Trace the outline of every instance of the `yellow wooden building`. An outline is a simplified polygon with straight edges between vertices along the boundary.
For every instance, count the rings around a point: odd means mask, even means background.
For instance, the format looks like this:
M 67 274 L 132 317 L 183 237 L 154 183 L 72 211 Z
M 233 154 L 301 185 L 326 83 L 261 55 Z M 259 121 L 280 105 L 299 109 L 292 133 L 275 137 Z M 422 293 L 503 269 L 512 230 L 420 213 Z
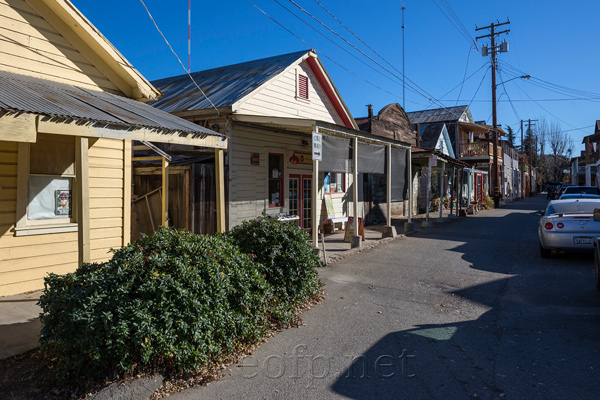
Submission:
M 222 160 L 222 149 L 228 145 L 225 136 L 151 107 L 141 102 L 156 99 L 160 94 L 68 0 L 0 0 L 0 296 L 43 288 L 43 279 L 49 272 L 61 274 L 74 271 L 81 262 L 99 262 L 109 259 L 109 249 L 122 247 L 130 241 L 132 140 L 201 146 L 215 149 L 217 161 Z

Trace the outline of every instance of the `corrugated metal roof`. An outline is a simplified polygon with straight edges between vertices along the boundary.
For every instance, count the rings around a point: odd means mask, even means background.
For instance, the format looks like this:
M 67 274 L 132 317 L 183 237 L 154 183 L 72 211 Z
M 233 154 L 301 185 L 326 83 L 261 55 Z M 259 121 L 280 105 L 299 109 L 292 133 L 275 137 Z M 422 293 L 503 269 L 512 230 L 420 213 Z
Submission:
M 0 70 L 0 109 L 8 111 L 29 113 L 71 120 L 102 123 L 130 128 L 147 128 L 168 133 L 179 132 L 205 136 L 216 136 L 223 137 L 223 135 L 200 126 L 138 101 L 110 93 L 91 90 L 38 78 L 21 75 Z
M 257 60 L 191 73 L 194 80 L 217 108 L 230 106 L 259 87 L 274 76 L 280 73 L 286 68 L 310 51 L 306 50 Z M 177 76 L 153 81 L 152 84 L 163 92 L 163 96 L 157 100 L 149 103 L 167 112 L 176 112 L 209 109 L 213 107 L 197 88 L 187 74 Z
M 457 121 L 464 122 L 474 122 L 468 106 L 464 105 L 465 106 L 460 106 L 418 111 L 407 112 L 407 116 L 412 124 L 423 123 L 446 122 L 453 122 Z

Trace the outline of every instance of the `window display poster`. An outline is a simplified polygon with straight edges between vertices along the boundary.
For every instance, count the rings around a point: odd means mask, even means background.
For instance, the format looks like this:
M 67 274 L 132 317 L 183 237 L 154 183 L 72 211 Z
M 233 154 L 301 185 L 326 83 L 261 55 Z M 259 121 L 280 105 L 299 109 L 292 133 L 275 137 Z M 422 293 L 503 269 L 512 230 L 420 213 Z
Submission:
M 55 190 L 55 215 L 59 216 L 71 216 L 71 190 Z

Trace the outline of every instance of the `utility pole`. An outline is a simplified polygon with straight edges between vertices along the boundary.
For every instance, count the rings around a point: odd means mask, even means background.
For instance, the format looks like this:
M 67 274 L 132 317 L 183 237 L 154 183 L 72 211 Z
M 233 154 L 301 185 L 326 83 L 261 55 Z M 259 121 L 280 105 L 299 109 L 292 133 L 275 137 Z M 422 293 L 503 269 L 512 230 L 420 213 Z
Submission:
M 489 26 L 475 29 L 477 31 L 485 29 L 490 29 L 490 34 L 482 36 L 476 37 L 476 40 L 489 37 L 491 40 L 491 47 L 483 46 L 482 49 L 482 55 L 487 56 L 489 51 L 491 54 L 492 83 L 492 107 L 493 129 L 493 137 L 494 139 L 493 152 L 492 188 L 494 188 L 494 207 L 498 208 L 500 204 L 499 172 L 498 163 L 498 136 L 497 123 L 496 100 L 496 54 L 499 52 L 508 52 L 508 43 L 504 41 L 498 46 L 496 46 L 496 36 L 504 33 L 508 33 L 511 30 L 507 30 L 496 32 L 495 28 L 499 26 L 510 24 L 510 20 L 502 23 L 494 24 L 493 23 Z
M 519 158 L 520 166 L 521 177 L 520 184 L 520 190 L 521 198 L 524 198 L 524 149 L 524 145 L 523 134 L 524 136 L 523 127 L 523 120 L 521 120 L 521 154 Z

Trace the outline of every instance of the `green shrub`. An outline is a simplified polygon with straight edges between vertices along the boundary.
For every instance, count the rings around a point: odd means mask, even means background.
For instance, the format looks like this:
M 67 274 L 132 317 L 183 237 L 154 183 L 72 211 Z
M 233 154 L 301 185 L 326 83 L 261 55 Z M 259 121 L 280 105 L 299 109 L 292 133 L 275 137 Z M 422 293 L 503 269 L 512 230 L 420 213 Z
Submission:
M 146 236 L 122 249 L 115 251 L 111 260 L 105 263 L 82 265 L 76 272 L 61 276 L 52 274 L 45 279 L 45 289 L 40 299 L 42 328 L 40 341 L 43 350 L 52 352 L 59 361 L 57 376 L 64 382 L 82 376 L 90 377 L 119 376 L 139 370 L 162 368 L 186 372 L 195 371 L 238 349 L 242 345 L 256 342 L 266 334 L 268 322 L 268 300 L 272 295 L 257 265 L 226 238 L 221 236 L 200 236 L 182 231 L 161 228 L 151 236 Z
M 274 317 L 284 323 L 288 323 L 293 318 L 296 307 L 318 294 L 321 284 L 318 279 L 317 267 L 321 266 L 319 258 L 312 246 L 309 235 L 298 227 L 269 218 L 264 217 L 253 220 L 246 221 L 230 230 L 228 234 L 244 253 L 253 255 L 256 259 L 257 264 L 267 281 L 271 284 L 274 297 L 271 302 L 274 309 L 272 313 Z

